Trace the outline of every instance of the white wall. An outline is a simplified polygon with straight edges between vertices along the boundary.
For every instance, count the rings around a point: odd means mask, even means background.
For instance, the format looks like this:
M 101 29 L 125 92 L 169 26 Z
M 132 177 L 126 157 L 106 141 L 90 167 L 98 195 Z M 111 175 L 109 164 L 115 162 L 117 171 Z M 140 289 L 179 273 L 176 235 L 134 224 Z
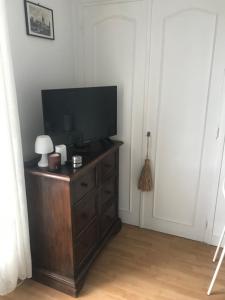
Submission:
M 16 84 L 22 136 L 24 159 L 27 160 L 34 156 L 34 142 L 37 135 L 43 133 L 42 107 L 41 100 L 41 89 L 74 87 L 74 58 L 72 31 L 72 0 L 41 0 L 37 2 L 54 10 L 55 40 L 53 41 L 26 35 L 26 30 L 24 8 L 24 0 L 7 0 L 8 18 L 11 44 Z

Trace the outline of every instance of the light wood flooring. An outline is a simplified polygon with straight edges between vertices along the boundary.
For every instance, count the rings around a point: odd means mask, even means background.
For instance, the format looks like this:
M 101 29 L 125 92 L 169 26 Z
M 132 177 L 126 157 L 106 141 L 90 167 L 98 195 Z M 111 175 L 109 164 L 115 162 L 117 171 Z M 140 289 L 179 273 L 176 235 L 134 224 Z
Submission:
M 206 295 L 207 288 L 213 271 L 215 267 L 212 262 L 212 258 L 215 248 L 201 243 L 156 232 L 137 228 L 132 226 L 123 225 L 122 231 L 112 239 L 96 260 L 89 273 L 83 289 L 80 295 L 80 299 L 85 300 L 172 300 L 184 300 L 197 299 L 202 300 L 225 299 L 225 262 L 219 274 L 214 290 L 213 295 L 209 296 Z M 70 300 L 74 298 L 31 280 L 28 280 L 14 292 L 0 299 L 4 300 Z

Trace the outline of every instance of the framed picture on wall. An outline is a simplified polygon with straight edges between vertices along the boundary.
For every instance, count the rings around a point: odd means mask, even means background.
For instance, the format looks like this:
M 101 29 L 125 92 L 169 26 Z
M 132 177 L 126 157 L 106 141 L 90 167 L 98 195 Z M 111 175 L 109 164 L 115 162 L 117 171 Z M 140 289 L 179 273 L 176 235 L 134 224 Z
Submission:
M 28 1 L 25 0 L 25 10 L 26 26 L 27 34 L 33 36 L 49 39 L 53 40 L 55 39 L 54 32 L 53 10 L 38 4 Z

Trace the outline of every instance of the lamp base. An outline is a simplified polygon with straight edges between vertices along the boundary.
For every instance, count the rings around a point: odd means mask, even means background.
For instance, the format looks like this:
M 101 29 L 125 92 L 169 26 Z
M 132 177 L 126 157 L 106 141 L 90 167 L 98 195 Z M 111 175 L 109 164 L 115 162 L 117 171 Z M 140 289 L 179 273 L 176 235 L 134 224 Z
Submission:
M 38 163 L 38 166 L 42 168 L 47 167 L 48 167 L 48 155 L 46 154 L 42 154 L 41 159 Z

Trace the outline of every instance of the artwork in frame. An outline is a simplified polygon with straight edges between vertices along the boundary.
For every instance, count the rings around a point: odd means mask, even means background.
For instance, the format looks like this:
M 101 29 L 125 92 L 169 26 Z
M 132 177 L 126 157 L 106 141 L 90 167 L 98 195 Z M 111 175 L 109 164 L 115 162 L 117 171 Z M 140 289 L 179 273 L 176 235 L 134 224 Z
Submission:
M 28 1 L 25 0 L 25 10 L 26 24 L 27 34 L 33 36 L 49 39 L 53 40 L 55 39 L 54 34 L 53 10 L 38 4 Z

